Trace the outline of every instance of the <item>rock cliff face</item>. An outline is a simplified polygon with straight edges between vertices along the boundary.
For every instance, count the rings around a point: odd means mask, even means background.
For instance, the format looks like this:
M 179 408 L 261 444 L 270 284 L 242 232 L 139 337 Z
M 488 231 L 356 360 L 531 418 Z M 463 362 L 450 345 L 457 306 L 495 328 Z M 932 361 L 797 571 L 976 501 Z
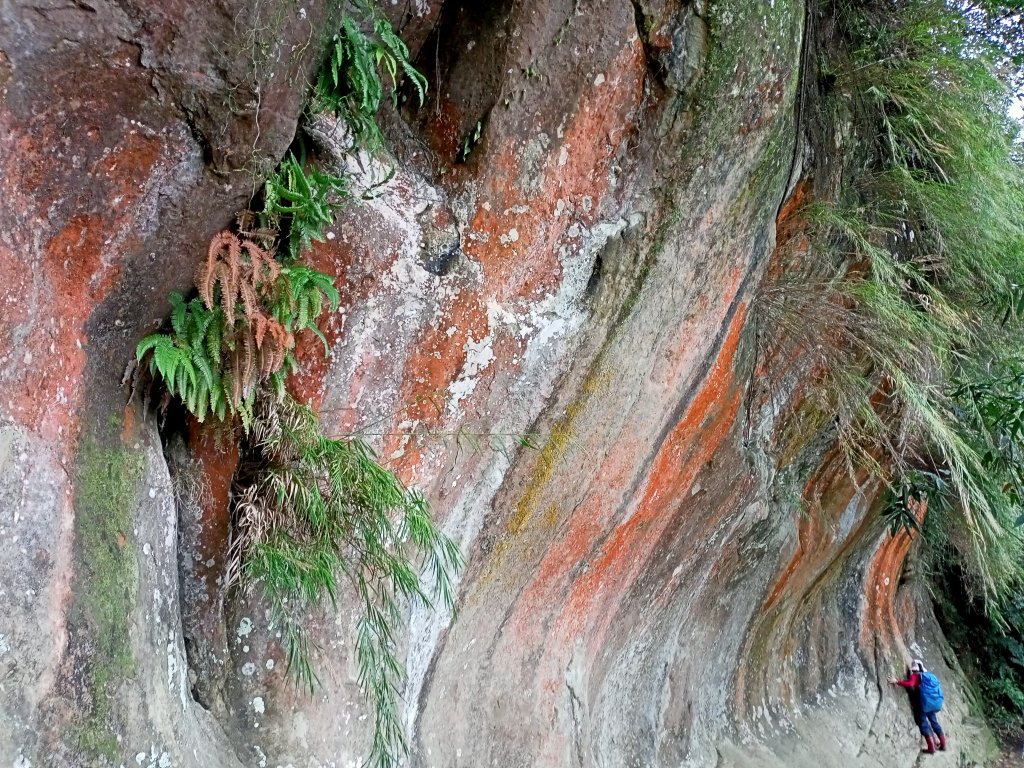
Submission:
M 468 561 L 458 583 L 458 617 L 414 608 L 402 646 L 410 676 L 403 704 L 414 766 L 911 766 L 919 758 L 908 706 L 884 684 L 912 649 L 945 673 L 954 751 L 934 764 L 960 764 L 966 708 L 923 589 L 904 569 L 912 541 L 888 536 L 879 523 L 877 484 L 852 472 L 825 424 L 811 429 L 804 413 L 816 379 L 813 359 L 778 319 L 777 280 L 813 255 L 800 206 L 835 182 L 841 126 L 807 127 L 817 93 L 816 46 L 829 43 L 813 8 L 791 0 L 761 3 L 654 0 L 499 0 L 478 6 L 430 0 L 387 9 L 431 83 L 426 105 L 384 116 L 393 159 L 349 158 L 339 151 L 339 127 L 321 116 L 308 127 L 321 160 L 369 181 L 395 174 L 370 200 L 352 202 L 308 261 L 337 278 L 343 306 L 324 323 L 330 354 L 310 343 L 291 388 L 316 406 L 330 434 L 363 433 L 402 479 L 421 488 Z M 164 319 L 168 291 L 185 290 L 212 234 L 228 225 L 293 139 L 310 79 L 339 13 L 321 1 L 0 0 L 0 185 L 0 382 L 0 765 L 357 766 L 366 755 L 370 725 L 350 655 L 355 617 L 343 598 L 337 614 L 311 616 L 324 688 L 311 698 L 288 682 L 280 648 L 258 600 L 220 588 L 228 532 L 227 495 L 238 454 L 197 424 L 159 427 L 151 406 L 121 383 L 136 341 Z

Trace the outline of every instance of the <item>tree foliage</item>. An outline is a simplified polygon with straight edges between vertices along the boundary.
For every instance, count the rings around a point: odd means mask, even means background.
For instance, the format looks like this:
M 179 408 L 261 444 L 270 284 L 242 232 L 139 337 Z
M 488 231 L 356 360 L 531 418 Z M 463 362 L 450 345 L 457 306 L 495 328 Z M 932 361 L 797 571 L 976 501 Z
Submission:
M 826 109 L 847 117 L 852 127 L 850 157 L 837 201 L 819 203 L 814 213 L 820 242 L 829 244 L 842 276 L 834 282 L 839 300 L 848 306 L 842 337 L 847 353 L 833 371 L 841 420 L 853 448 L 892 484 L 889 523 L 913 525 L 908 501 L 925 497 L 965 534 L 956 539 L 979 594 L 995 597 L 1020 574 L 1020 538 L 1013 527 L 1018 501 L 995 476 L 993 437 L 976 415 L 986 402 L 982 384 L 1003 378 L 1015 335 L 1021 333 L 1015 312 L 1024 278 L 1024 175 L 1012 152 L 1016 129 L 1006 115 L 1011 91 L 994 66 L 997 46 L 966 8 L 929 0 L 840 4 L 833 9 L 847 44 L 831 52 L 824 66 L 834 79 L 834 91 Z
M 836 199 L 819 201 L 811 211 L 822 253 L 832 256 L 827 284 L 838 311 L 828 314 L 840 350 L 831 356 L 831 400 L 848 446 L 880 474 L 890 487 L 884 515 L 890 530 L 920 530 L 951 638 L 967 659 L 983 647 L 988 657 L 973 665 L 988 713 L 1005 723 L 1024 714 L 1024 663 L 1019 588 L 1024 582 L 1024 364 L 1019 351 L 1024 305 L 1024 177 L 1017 139 L 1021 128 L 1007 117 L 1011 101 L 1021 93 L 1024 35 L 1017 4 L 984 0 L 950 3 L 939 0 L 874 0 L 831 4 L 826 9 L 843 43 L 826 52 L 822 64 L 827 97 L 822 103 L 820 123 L 850 126 L 840 142 L 848 151 Z M 928 511 L 923 527 L 917 515 L 924 500 Z M 964 632 L 963 621 L 972 621 L 980 630 Z

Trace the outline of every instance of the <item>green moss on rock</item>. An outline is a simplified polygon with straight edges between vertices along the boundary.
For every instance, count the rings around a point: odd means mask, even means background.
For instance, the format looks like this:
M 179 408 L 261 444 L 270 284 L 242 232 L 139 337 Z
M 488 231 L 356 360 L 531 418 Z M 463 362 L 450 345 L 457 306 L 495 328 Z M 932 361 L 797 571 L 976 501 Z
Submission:
M 81 624 L 78 630 L 87 636 L 90 651 L 85 685 L 90 705 L 83 714 L 75 734 L 79 749 L 96 758 L 105 757 L 115 761 L 118 747 L 116 738 L 110 727 L 111 697 L 118 683 L 134 670 L 127 620 L 135 604 L 138 586 L 138 567 L 133 540 L 133 513 L 143 469 L 143 456 L 120 447 L 109 448 L 88 437 L 78 451 L 75 476 L 76 539 L 80 579 L 76 586 L 76 602 Z

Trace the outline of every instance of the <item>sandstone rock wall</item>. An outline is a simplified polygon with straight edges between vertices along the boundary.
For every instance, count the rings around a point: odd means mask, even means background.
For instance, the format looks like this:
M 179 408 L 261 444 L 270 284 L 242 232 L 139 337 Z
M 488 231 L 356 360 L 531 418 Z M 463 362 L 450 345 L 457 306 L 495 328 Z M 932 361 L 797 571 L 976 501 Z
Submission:
M 385 116 L 393 159 L 346 156 L 340 127 L 321 116 L 307 126 L 319 159 L 368 186 L 396 171 L 371 199 L 352 203 L 307 260 L 337 278 L 343 306 L 323 325 L 331 353 L 310 342 L 292 389 L 316 406 L 329 433 L 366 435 L 389 467 L 423 490 L 468 561 L 459 581 L 459 615 L 412 609 L 403 650 L 410 675 L 403 710 L 415 766 L 912 766 L 918 753 L 907 704 L 884 684 L 910 646 L 945 671 L 953 723 L 966 711 L 921 587 L 901 577 L 911 541 L 888 538 L 877 521 L 878 487 L 868 476 L 853 477 L 826 424 L 809 429 L 802 415 L 815 378 L 813 359 L 784 330 L 764 289 L 795 260 L 811 258 L 799 206 L 823 186 L 825 150 L 805 128 L 815 76 L 810 10 L 801 3 L 524 0 L 481 5 L 419 1 L 388 9 L 432 85 L 426 103 Z M 230 479 L 238 454 L 198 424 L 165 426 L 162 445 L 151 403 L 128 399 L 121 379 L 136 340 L 164 317 L 167 291 L 186 288 L 211 234 L 227 225 L 292 140 L 309 80 L 338 11 L 321 2 L 0 2 L 0 162 L 7 205 L 0 212 L 0 501 L 0 582 L 7 607 L 0 620 L 0 765 L 357 766 L 366 754 L 370 723 L 350 654 L 356 615 L 344 599 L 337 614 L 311 616 L 324 688 L 311 698 L 288 681 L 274 631 L 255 597 L 221 590 Z

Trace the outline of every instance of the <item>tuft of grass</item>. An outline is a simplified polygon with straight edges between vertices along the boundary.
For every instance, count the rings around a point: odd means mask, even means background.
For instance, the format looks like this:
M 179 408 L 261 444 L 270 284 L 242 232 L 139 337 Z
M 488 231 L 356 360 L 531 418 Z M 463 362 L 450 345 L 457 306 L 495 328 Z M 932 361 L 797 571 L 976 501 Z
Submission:
M 315 411 L 289 397 L 259 396 L 256 401 L 253 423 L 237 479 L 230 577 L 261 591 L 270 608 L 272 624 L 280 628 L 289 672 L 312 693 L 319 683 L 313 664 L 314 646 L 302 622 L 309 610 L 337 605 L 340 579 L 348 581 L 363 611 L 358 623 L 355 649 L 359 685 L 374 711 L 374 730 L 368 765 L 382 768 L 396 764 L 409 751 L 397 706 L 406 674 L 396 652 L 404 605 L 410 601 L 430 606 L 439 598 L 447 610 L 454 611 L 452 577 L 463 561 L 457 545 L 437 528 L 421 495 L 404 487 L 393 474 L 379 465 L 371 449 L 359 439 L 335 440 L 323 435 Z

